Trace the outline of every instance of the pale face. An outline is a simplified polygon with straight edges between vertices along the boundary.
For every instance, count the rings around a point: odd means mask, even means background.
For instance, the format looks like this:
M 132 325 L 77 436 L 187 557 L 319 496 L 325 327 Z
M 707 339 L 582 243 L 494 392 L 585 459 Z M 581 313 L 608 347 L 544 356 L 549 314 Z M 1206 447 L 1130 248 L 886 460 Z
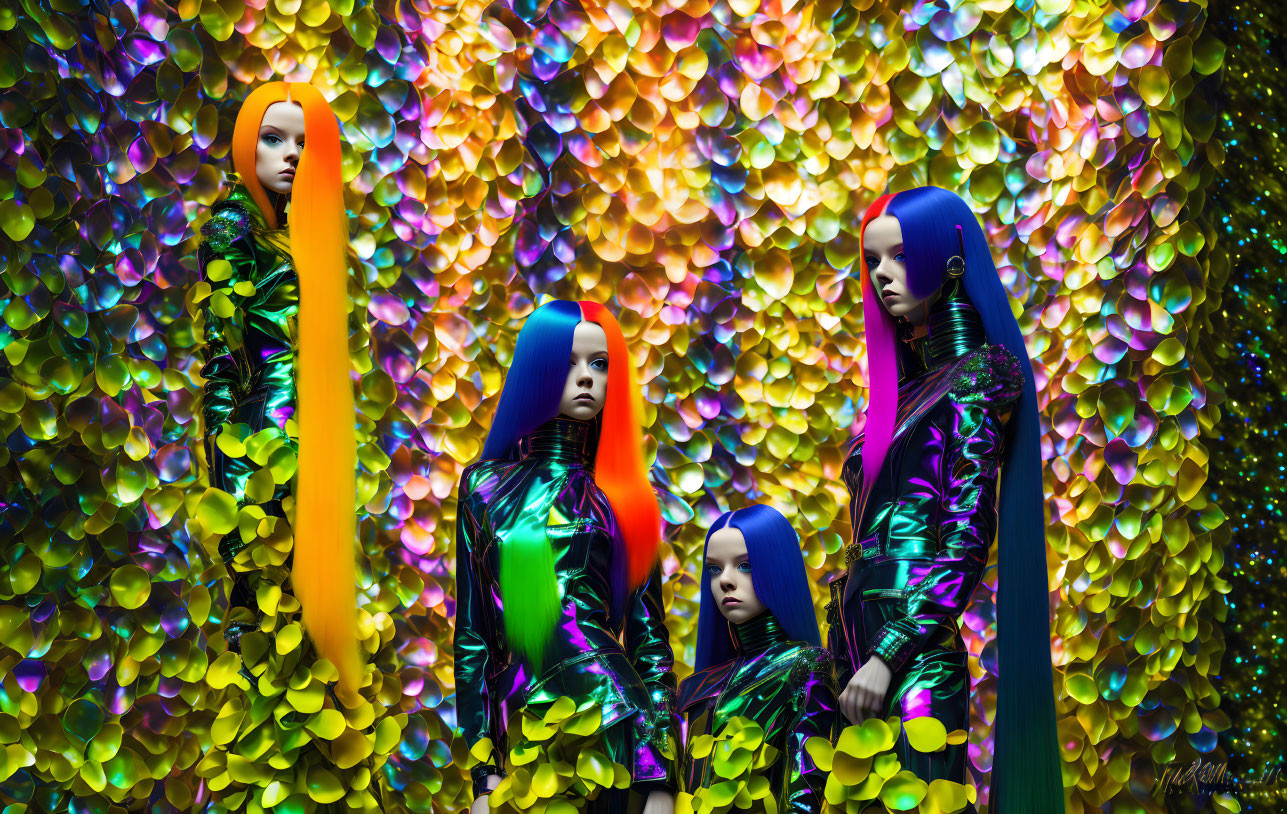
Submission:
M 929 304 L 933 296 L 917 299 L 909 292 L 903 236 L 899 221 L 892 216 L 884 215 L 873 220 L 868 226 L 863 236 L 862 251 L 872 283 L 886 311 L 895 318 L 906 317 L 914 326 L 924 323 L 927 317 Z
M 729 622 L 740 623 L 750 620 L 764 612 L 766 608 L 757 597 L 752 582 L 751 569 L 744 536 L 738 529 L 727 526 L 713 533 L 708 540 L 704 566 L 706 577 L 709 581 L 711 593 L 720 611 Z
M 575 328 L 567 377 L 559 408 L 559 415 L 581 420 L 593 419 L 602 410 L 605 402 L 609 363 L 605 330 L 596 323 L 582 320 Z
M 277 193 L 289 195 L 292 189 L 296 170 L 305 139 L 305 120 L 302 108 L 298 103 L 276 102 L 266 109 L 260 127 L 256 150 L 256 175 L 261 185 L 267 190 Z

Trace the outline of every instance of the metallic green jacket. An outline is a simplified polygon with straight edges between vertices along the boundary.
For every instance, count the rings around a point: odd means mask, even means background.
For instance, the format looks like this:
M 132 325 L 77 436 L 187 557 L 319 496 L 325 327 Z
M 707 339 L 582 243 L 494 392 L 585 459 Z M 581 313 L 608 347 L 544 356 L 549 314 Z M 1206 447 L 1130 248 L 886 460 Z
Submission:
M 299 443 L 285 432 L 296 408 L 295 363 L 299 298 L 298 279 L 290 258 L 285 230 L 266 230 L 262 215 L 243 186 L 234 186 L 225 200 L 214 204 L 212 215 L 202 227 L 203 238 L 198 251 L 199 268 L 212 293 L 200 303 L 205 317 L 204 386 L 202 409 L 212 484 L 245 502 L 246 482 L 255 469 L 249 460 L 225 456 L 213 439 L 227 424 L 246 424 L 246 436 L 272 426 L 280 429 L 286 442 L 296 451 Z M 281 515 L 279 501 L 288 493 L 289 484 L 278 484 L 266 512 Z M 228 262 L 232 276 L 226 278 L 210 265 L 218 259 Z M 235 530 L 220 548 L 239 548 Z
M 684 743 L 704 734 L 718 734 L 731 718 L 740 716 L 752 719 L 764 728 L 764 741 L 778 750 L 780 755 L 767 774 L 780 812 L 804 813 L 822 811 L 827 773 L 818 768 L 805 750 L 805 743 L 815 735 L 834 743 L 839 725 L 836 688 L 832 671 L 832 659 L 825 649 L 788 639 L 771 612 L 766 611 L 759 616 L 732 628 L 738 653 L 734 659 L 697 672 L 680 684 L 678 707 L 684 719 Z M 681 756 L 684 790 L 692 792 L 720 781 L 713 775 L 710 757 L 697 759 L 686 748 Z
M 455 681 L 457 719 L 469 748 L 488 737 L 497 748 L 490 763 L 473 768 L 475 795 L 481 792 L 487 774 L 503 774 L 503 757 L 507 752 L 506 728 L 513 714 L 524 707 L 540 714 L 560 696 L 596 701 L 602 710 L 601 743 L 609 758 L 630 768 L 635 790 L 673 786 L 673 760 L 664 756 L 674 724 L 673 655 L 664 618 L 660 569 L 627 597 L 612 588 L 624 580 L 614 569 L 614 539 L 620 535 L 611 505 L 594 480 L 593 463 L 599 420 L 588 422 L 559 417 L 520 439 L 511 460 L 482 460 L 467 467 L 461 481 L 457 510 L 456 561 Z M 544 656 L 546 667 L 539 672 L 506 645 L 499 581 L 499 548 L 508 535 L 525 525 L 541 525 L 551 544 L 561 600 L 560 616 Z
M 1016 359 L 1001 345 L 986 345 L 957 359 L 934 365 L 930 370 L 904 382 L 899 388 L 899 430 L 864 504 L 858 498 L 863 488 L 862 436 L 852 445 L 842 473 L 851 494 L 851 523 L 855 534 L 847 549 L 848 572 L 844 583 L 832 582 L 833 592 L 843 589 L 847 607 L 846 659 L 837 658 L 839 671 L 851 671 L 872 655 L 880 656 L 897 673 L 914 654 L 934 645 L 960 650 L 958 621 L 985 569 L 997 526 L 996 496 L 1006 417 L 1022 391 L 1023 379 Z

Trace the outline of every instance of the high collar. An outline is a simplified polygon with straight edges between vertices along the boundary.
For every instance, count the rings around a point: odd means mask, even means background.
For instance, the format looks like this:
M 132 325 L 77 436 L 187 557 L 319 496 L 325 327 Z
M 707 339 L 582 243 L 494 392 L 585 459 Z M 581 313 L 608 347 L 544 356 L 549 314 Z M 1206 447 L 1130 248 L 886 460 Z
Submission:
M 766 610 L 759 615 L 743 623 L 730 624 L 736 649 L 740 656 L 749 657 L 760 655 L 773 645 L 787 642 L 788 638 L 771 611 Z
M 533 458 L 568 465 L 579 465 L 592 470 L 597 447 L 601 417 L 586 421 L 558 416 L 541 425 L 533 431 L 517 440 L 520 459 Z
M 899 337 L 904 353 L 900 354 L 900 378 L 907 379 L 921 372 L 934 370 L 945 364 L 953 362 L 983 346 L 986 339 L 981 319 L 965 292 L 963 284 L 957 279 L 945 283 L 942 292 L 930 308 L 927 318 L 927 335 L 914 339 L 909 338 L 913 327 L 903 319 L 899 323 Z

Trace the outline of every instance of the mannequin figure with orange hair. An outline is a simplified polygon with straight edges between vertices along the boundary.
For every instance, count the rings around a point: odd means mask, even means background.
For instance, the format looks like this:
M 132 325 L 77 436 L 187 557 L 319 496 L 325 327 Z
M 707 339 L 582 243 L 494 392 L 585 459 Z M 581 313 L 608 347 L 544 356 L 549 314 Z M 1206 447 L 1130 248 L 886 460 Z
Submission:
M 255 504 L 268 516 L 284 518 L 293 497 L 294 547 L 286 562 L 306 630 L 321 656 L 329 658 L 339 671 L 341 692 L 354 693 L 360 684 L 355 615 L 355 419 L 348 349 L 348 230 L 340 168 L 339 124 L 321 92 L 307 83 L 270 82 L 253 91 L 242 106 L 234 130 L 232 156 L 238 178 L 203 226 L 198 261 L 207 290 L 199 293 L 205 317 L 205 357 L 202 409 L 212 485 L 232 495 L 240 505 Z M 222 538 L 219 551 L 234 580 L 225 635 L 229 649 L 241 653 L 241 636 L 260 628 L 253 578 L 259 569 L 246 542 L 236 528 Z M 291 477 L 291 456 L 273 452 L 284 447 L 295 453 L 294 486 Z M 266 454 L 255 461 L 250 446 Z M 261 443 L 241 444 L 255 435 Z M 232 454 L 245 445 L 246 455 Z
M 471 751 L 490 740 L 493 756 L 474 768 L 474 814 L 488 810 L 487 794 L 501 781 L 508 742 L 522 740 L 513 715 L 523 708 L 541 715 L 561 696 L 595 703 L 603 713 L 597 736 L 605 755 L 631 772 L 631 789 L 605 788 L 581 811 L 625 814 L 643 798 L 643 814 L 670 814 L 675 780 L 671 735 L 675 727 L 673 655 L 665 623 L 658 556 L 662 520 L 643 457 L 640 393 L 622 332 L 611 313 L 598 303 L 555 300 L 536 309 L 520 331 L 495 416 L 480 459 L 465 469 L 458 492 L 456 549 L 455 687 L 458 724 Z

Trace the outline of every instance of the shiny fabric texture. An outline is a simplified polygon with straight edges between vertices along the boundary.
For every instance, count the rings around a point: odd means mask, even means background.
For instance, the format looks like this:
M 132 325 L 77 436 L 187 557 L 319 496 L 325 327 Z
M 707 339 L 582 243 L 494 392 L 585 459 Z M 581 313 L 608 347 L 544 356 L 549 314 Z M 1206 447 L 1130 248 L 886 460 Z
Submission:
M 215 314 L 210 297 L 203 302 L 206 343 L 201 373 L 205 380 L 202 402 L 207 456 L 213 485 L 245 503 L 246 484 L 254 469 L 248 459 L 225 456 L 213 439 L 228 423 L 244 423 L 251 434 L 275 426 L 291 449 L 298 451 L 298 441 L 287 432 L 287 423 L 294 415 L 296 403 L 295 362 L 299 298 L 298 279 L 291 262 L 285 230 L 267 230 L 261 213 L 243 185 L 234 185 L 226 199 L 214 205 L 212 215 L 202 227 L 203 239 L 198 250 L 198 266 L 213 290 L 224 290 L 234 306 L 230 317 Z M 289 483 L 277 484 L 271 502 L 260 504 L 267 514 L 284 517 L 280 502 L 289 492 Z M 221 541 L 220 552 L 228 563 L 244 545 L 235 528 Z M 228 261 L 232 276 L 225 280 L 209 280 L 209 263 L 220 259 Z M 246 590 L 243 583 L 234 588 L 237 593 Z
M 996 495 L 1006 419 L 1024 384 L 1017 360 L 1004 347 L 989 344 L 954 359 L 905 357 L 908 370 L 916 371 L 900 384 L 899 405 L 909 405 L 910 415 L 901 426 L 859 517 L 856 499 L 851 502 L 852 540 L 847 549 L 848 573 L 831 584 L 832 601 L 828 606 L 828 645 L 836 659 L 838 686 L 843 689 L 859 666 L 874 655 L 886 660 L 893 673 L 881 715 L 908 718 L 932 715 L 949 729 L 968 728 L 969 673 L 958 622 L 983 574 L 997 527 Z M 901 736 L 896 749 L 902 764 L 927 782 L 940 778 L 964 783 L 965 745 L 948 746 L 942 753 L 916 753 Z M 859 494 L 862 483 L 861 437 L 852 447 L 842 470 L 852 497 Z
M 695 673 L 680 684 L 678 707 L 682 718 L 683 743 L 703 734 L 716 734 L 735 716 L 749 717 L 765 729 L 765 742 L 779 750 L 779 757 L 769 769 L 768 777 L 780 812 L 819 812 L 823 807 L 827 773 L 818 768 L 804 748 L 808 739 L 817 736 L 834 743 L 840 725 L 831 655 L 824 649 L 788 639 L 769 610 L 759 616 L 732 627 L 737 648 L 736 658 Z M 711 758 L 696 759 L 685 748 L 681 753 L 681 779 L 685 791 L 694 792 L 719 780 L 712 773 Z
M 505 728 L 523 707 L 541 715 L 559 696 L 595 701 L 602 711 L 601 744 L 608 757 L 630 768 L 636 792 L 674 787 L 673 759 L 665 757 L 675 728 L 673 655 L 665 625 L 659 565 L 647 581 L 627 597 L 622 613 L 613 612 L 614 558 L 619 530 L 609 502 L 592 477 L 598 423 L 558 417 L 518 441 L 515 460 L 483 460 L 468 466 L 462 476 L 457 509 L 456 562 L 457 600 L 454 646 L 458 723 L 470 748 L 489 737 L 496 748 L 490 761 L 473 769 L 475 794 L 482 792 L 487 774 L 503 775 L 503 756 L 509 751 Z M 500 548 L 511 533 L 538 524 L 543 527 L 553 549 L 562 613 L 548 646 L 540 672 L 506 646 L 498 573 Z

